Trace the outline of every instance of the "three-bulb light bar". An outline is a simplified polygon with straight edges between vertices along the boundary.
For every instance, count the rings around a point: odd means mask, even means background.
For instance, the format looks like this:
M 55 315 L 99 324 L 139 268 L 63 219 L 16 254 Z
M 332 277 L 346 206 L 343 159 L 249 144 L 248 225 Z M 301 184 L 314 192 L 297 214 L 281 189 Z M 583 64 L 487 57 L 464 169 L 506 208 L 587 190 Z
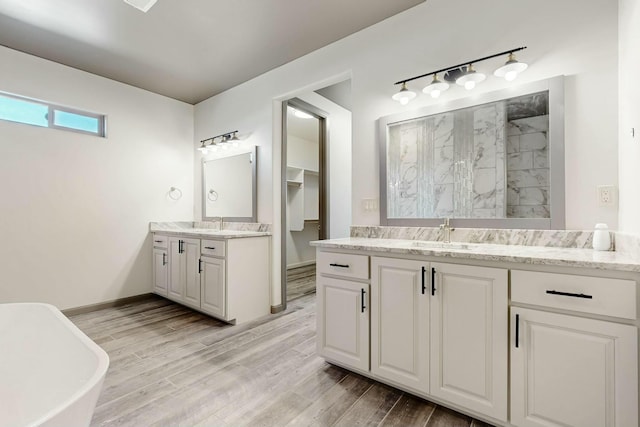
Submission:
M 200 141 L 201 144 L 198 150 L 205 154 L 211 151 L 217 151 L 219 146 L 224 149 L 228 149 L 229 145 L 234 146 L 238 146 L 240 140 L 237 136 L 238 130 L 229 132 L 209 138 Z
M 479 62 L 483 61 L 504 55 L 509 55 L 506 63 L 494 71 L 494 75 L 508 81 L 512 81 L 529 66 L 525 63 L 517 61 L 514 53 L 526 49 L 526 47 L 519 47 L 495 54 L 456 65 L 451 66 L 396 82 L 395 85 L 401 85 L 401 89 L 391 97 L 394 100 L 400 102 L 400 104 L 405 105 L 411 100 L 416 97 L 416 93 L 411 90 L 406 86 L 408 82 L 429 76 L 433 76 L 432 82 L 423 89 L 423 93 L 428 94 L 433 98 L 439 97 L 441 93 L 447 90 L 450 86 L 448 82 L 452 82 L 469 90 L 474 89 L 476 85 L 486 79 L 485 73 L 477 72 L 473 65 Z M 442 82 L 438 77 L 439 73 L 444 73 Z

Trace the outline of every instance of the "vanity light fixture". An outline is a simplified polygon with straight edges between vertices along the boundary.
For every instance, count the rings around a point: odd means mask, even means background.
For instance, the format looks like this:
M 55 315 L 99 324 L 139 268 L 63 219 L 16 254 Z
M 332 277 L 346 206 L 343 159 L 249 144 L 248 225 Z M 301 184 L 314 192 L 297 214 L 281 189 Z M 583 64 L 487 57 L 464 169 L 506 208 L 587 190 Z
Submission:
M 486 79 L 486 75 L 482 73 L 478 72 L 473 68 L 472 62 L 461 76 L 456 79 L 456 84 L 463 86 L 468 90 L 474 89 L 476 85 Z
M 217 151 L 219 145 L 224 149 L 228 149 L 228 142 L 235 147 L 239 144 L 240 140 L 237 136 L 238 131 L 236 130 L 208 138 L 200 141 L 201 144 L 198 150 L 205 154 L 210 151 Z
M 524 71 L 528 68 L 528 64 L 521 62 L 517 61 L 513 52 L 509 52 L 507 63 L 495 70 L 494 76 L 503 78 L 508 81 L 513 81 L 520 73 Z
M 513 53 L 526 49 L 526 46 L 512 49 L 452 66 L 398 81 L 394 85 L 401 85 L 400 90 L 392 96 L 392 99 L 399 102 L 403 105 L 407 105 L 409 101 L 416 97 L 416 93 L 407 88 L 407 83 L 409 82 L 429 76 L 433 76 L 432 82 L 423 89 L 423 93 L 430 94 L 433 98 L 437 98 L 441 93 L 449 88 L 448 82 L 454 82 L 459 85 L 464 87 L 468 90 L 472 90 L 479 83 L 486 79 L 486 75 L 475 70 L 473 65 L 486 60 L 505 55 L 509 55 L 506 63 L 495 71 L 494 75 L 498 77 L 503 77 L 508 81 L 514 80 L 518 74 L 527 69 L 527 64 L 517 61 Z M 440 73 L 444 73 L 444 82 L 440 81 L 437 76 Z
M 446 91 L 449 87 L 448 83 L 440 81 L 435 73 L 434 73 L 432 82 L 423 89 L 423 93 L 430 94 L 432 98 L 438 98 L 442 92 Z
M 402 86 L 400 90 L 395 94 L 392 97 L 393 100 L 400 102 L 401 105 L 407 105 L 409 101 L 416 97 L 416 93 L 408 89 L 406 85 L 406 80 L 405 82 L 401 82 Z

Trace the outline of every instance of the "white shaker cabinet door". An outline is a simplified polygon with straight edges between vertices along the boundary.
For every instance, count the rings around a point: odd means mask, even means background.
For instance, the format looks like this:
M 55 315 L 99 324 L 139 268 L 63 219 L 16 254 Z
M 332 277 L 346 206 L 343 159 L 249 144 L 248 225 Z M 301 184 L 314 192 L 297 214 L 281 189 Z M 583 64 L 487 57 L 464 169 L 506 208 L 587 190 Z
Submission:
M 153 278 L 154 292 L 159 295 L 167 296 L 168 278 L 168 255 L 166 249 L 153 248 Z
M 369 284 L 329 278 L 317 274 L 317 336 L 318 350 L 320 355 L 343 365 L 365 371 L 369 371 Z
M 371 309 L 371 372 L 380 377 L 391 380 L 423 392 L 428 392 L 429 384 L 429 303 L 430 291 L 426 272 L 429 266 L 428 262 L 390 258 L 371 257 L 372 282 Z
M 202 299 L 201 304 L 202 310 L 212 315 L 225 319 L 226 317 L 226 293 L 225 270 L 225 262 L 223 259 L 207 257 L 202 257 L 201 288 L 202 286 Z
M 637 328 L 633 326 L 521 308 L 512 308 L 511 319 L 511 423 L 521 427 L 555 426 L 594 427 L 622 427 L 638 425 L 638 393 Z
M 176 301 L 181 302 L 184 300 L 184 286 L 185 282 L 184 278 L 185 260 L 182 254 L 183 239 L 175 237 L 171 237 L 168 242 L 169 250 L 169 262 L 168 277 L 169 281 L 168 286 L 168 297 Z
M 432 263 L 430 274 L 434 280 L 431 301 L 431 321 L 430 394 L 469 409 L 503 421 L 507 421 L 508 364 L 508 271 L 503 269 L 440 263 Z
M 187 239 L 183 239 L 183 252 L 182 254 L 185 260 L 184 265 L 184 303 L 188 304 L 196 308 L 200 308 L 201 291 L 200 276 L 201 265 L 200 260 L 200 239 Z

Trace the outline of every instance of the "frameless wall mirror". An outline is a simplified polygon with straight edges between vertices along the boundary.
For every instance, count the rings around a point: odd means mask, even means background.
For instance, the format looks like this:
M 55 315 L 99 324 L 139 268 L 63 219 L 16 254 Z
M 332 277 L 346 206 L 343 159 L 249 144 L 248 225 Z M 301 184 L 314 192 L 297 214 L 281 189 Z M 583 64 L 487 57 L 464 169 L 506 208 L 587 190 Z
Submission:
M 553 79 L 490 93 L 444 105 L 380 119 L 381 186 L 381 225 L 437 225 L 445 218 L 455 219 L 458 227 L 562 229 L 564 225 L 564 128 L 562 76 Z
M 222 217 L 226 221 L 257 222 L 257 207 L 256 200 L 257 194 L 256 171 L 257 166 L 256 147 L 238 153 L 234 153 L 226 156 L 203 161 L 203 218 L 208 221 Z

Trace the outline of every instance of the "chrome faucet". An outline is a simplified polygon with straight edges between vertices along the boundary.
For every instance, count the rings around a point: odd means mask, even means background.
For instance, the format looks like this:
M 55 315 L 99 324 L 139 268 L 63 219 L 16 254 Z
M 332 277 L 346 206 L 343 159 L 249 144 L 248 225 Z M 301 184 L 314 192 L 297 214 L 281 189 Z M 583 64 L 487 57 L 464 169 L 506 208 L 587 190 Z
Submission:
M 443 240 L 446 244 L 451 242 L 451 232 L 455 230 L 455 228 L 450 227 L 450 219 L 445 217 L 444 222 L 444 223 L 439 225 L 439 229 L 443 230 Z
M 224 228 L 223 229 L 224 224 L 223 217 L 221 216 L 217 217 L 213 217 L 215 218 L 219 218 L 219 229 L 221 232 Z

